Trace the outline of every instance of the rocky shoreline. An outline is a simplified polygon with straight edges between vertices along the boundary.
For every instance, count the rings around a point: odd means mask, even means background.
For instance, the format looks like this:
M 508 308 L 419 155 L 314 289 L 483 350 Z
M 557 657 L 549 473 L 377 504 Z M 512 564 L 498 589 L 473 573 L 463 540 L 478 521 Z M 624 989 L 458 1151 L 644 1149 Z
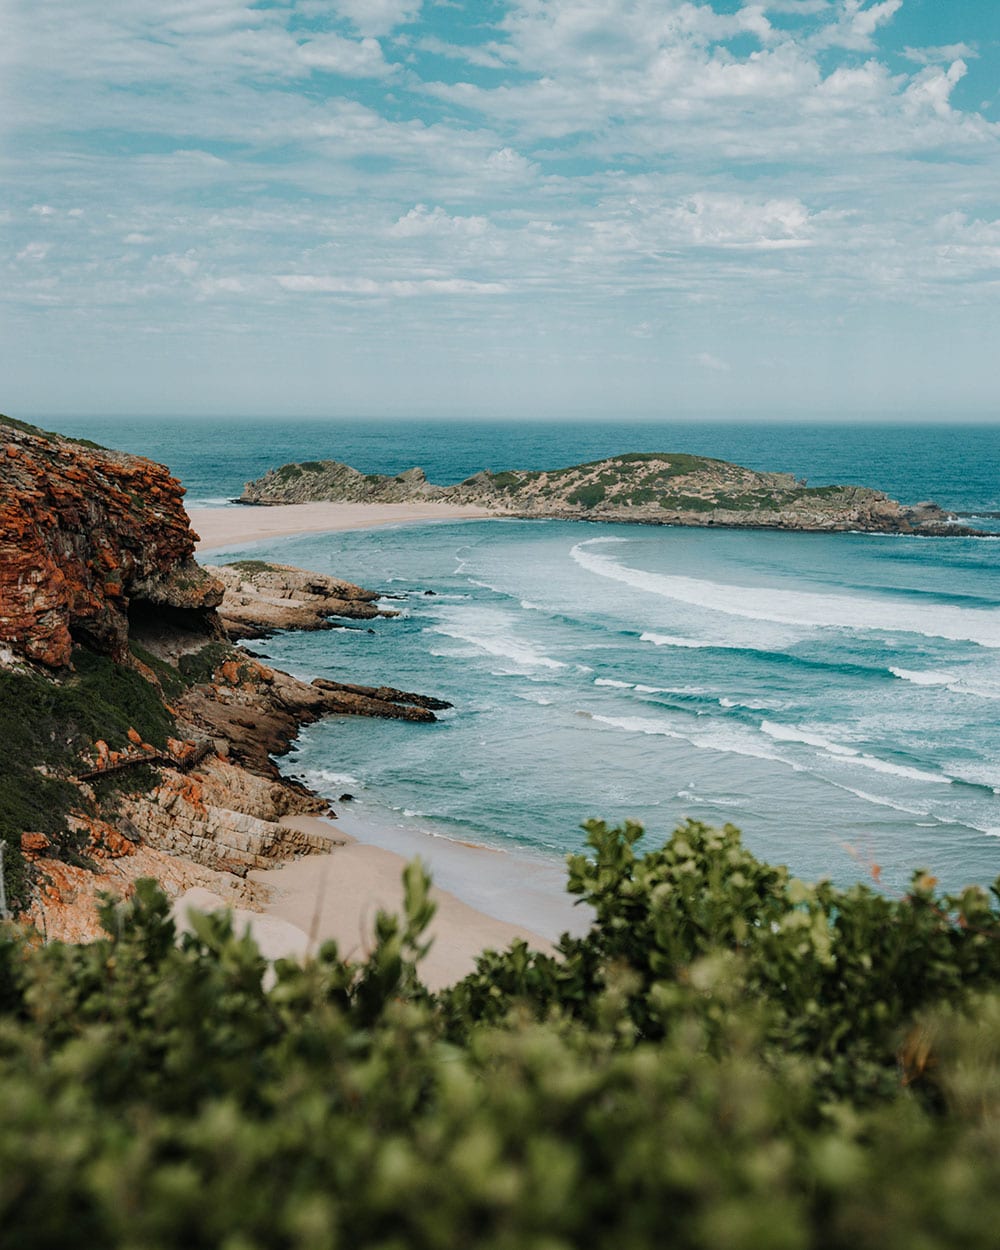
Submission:
M 524 519 L 553 519 L 695 527 L 772 529 L 811 532 L 873 532 L 956 537 L 995 536 L 959 523 L 959 517 L 928 501 L 906 506 L 871 488 L 849 485 L 812 486 L 788 473 L 763 473 L 721 460 L 676 453 L 630 453 L 594 462 L 546 471 L 484 471 L 448 487 L 430 483 L 421 468 L 411 468 L 396 476 L 361 473 L 349 465 L 333 460 L 286 464 L 245 485 L 239 504 L 271 506 L 322 502 L 391 505 L 420 502 L 483 508 L 488 515 Z
M 2 782 L 0 835 L 7 845 L 7 895 L 14 909 L 49 939 L 86 940 L 98 934 L 97 894 L 128 895 L 140 877 L 155 877 L 173 898 L 199 887 L 239 906 L 257 909 L 267 900 L 267 888 L 249 877 L 251 871 L 330 848 L 330 837 L 289 822 L 289 817 L 329 813 L 327 802 L 280 773 L 272 757 L 285 753 L 302 726 L 327 715 L 372 716 L 428 723 L 449 703 L 396 689 L 317 680 L 309 685 L 232 646 L 235 639 L 263 637 L 279 629 L 324 629 L 396 614 L 377 606 L 378 592 L 304 571 L 257 561 L 204 569 L 192 559 L 196 540 L 182 506 L 183 488 L 161 465 L 0 419 L 0 683 L 12 770 Z

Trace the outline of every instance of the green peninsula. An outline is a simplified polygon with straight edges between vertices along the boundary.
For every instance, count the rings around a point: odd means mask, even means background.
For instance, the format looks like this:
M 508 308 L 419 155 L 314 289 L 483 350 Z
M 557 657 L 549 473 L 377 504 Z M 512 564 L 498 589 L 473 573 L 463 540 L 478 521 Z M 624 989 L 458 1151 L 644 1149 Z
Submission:
M 825 531 L 862 531 L 956 536 L 978 533 L 955 523 L 956 518 L 934 503 L 901 504 L 878 490 L 854 485 L 812 486 L 788 473 L 761 472 L 725 461 L 687 454 L 650 452 L 625 454 L 569 467 L 547 470 L 482 471 L 455 485 L 433 485 L 419 467 L 394 475 L 364 474 L 342 462 L 330 460 L 286 464 L 245 485 L 240 503 L 273 505 L 323 501 L 378 504 L 429 501 L 478 506 L 500 516 L 675 525 Z

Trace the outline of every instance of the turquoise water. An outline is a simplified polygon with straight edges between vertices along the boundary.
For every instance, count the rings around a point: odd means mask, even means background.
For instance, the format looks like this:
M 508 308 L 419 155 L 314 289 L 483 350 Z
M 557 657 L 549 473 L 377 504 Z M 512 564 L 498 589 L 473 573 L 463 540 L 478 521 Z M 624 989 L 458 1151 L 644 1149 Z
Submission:
M 307 729 L 286 765 L 333 798 L 348 789 L 404 826 L 551 855 L 580 847 L 579 822 L 589 816 L 639 819 L 660 836 L 684 816 L 739 824 L 753 850 L 809 877 L 857 880 L 878 863 L 888 889 L 901 889 L 913 867 L 927 866 L 948 886 L 991 881 L 1000 873 L 1000 545 L 990 540 L 731 532 L 501 520 L 404 527 L 256 543 L 252 552 L 383 588 L 402 617 L 366 628 L 274 638 L 260 646 L 275 663 L 305 677 L 321 675 L 438 693 L 456 704 L 437 726 L 332 719 Z M 838 480 L 875 484 L 910 502 L 926 498 L 969 512 L 999 511 L 1000 432 L 996 428 L 543 426 L 265 424 L 211 426 L 181 421 L 146 427 L 82 421 L 73 431 L 167 460 L 189 485 L 192 500 L 223 500 L 264 467 L 294 458 L 341 457 L 367 471 L 395 471 L 419 462 L 440 481 L 456 480 L 481 467 L 543 467 L 625 450 L 678 448 L 794 472 L 816 483 Z

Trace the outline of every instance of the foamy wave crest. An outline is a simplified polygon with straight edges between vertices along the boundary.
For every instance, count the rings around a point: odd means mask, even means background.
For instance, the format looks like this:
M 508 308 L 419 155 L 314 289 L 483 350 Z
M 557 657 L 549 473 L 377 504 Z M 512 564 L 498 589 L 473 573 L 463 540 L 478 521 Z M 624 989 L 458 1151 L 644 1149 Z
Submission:
M 798 726 L 788 726 L 765 720 L 761 724 L 761 730 L 768 736 L 779 741 L 799 743 L 811 746 L 834 755 L 845 756 L 856 756 L 860 753 L 855 749 L 836 743 L 814 732 Z
M 1000 699 L 1000 684 L 982 684 L 978 681 L 971 683 L 963 679 L 960 675 L 934 670 L 922 671 L 891 667 L 889 671 L 896 677 L 920 686 L 945 686 L 949 692 L 965 696 L 988 699 Z
M 824 754 L 876 772 L 912 780 L 940 784 L 951 784 L 952 777 L 945 775 L 890 762 L 833 741 L 817 733 L 799 726 L 787 726 L 764 720 L 761 725 L 762 732 L 777 740 L 811 746 Z
M 740 700 L 725 696 L 718 698 L 719 705 L 725 709 L 733 709 L 740 708 L 753 711 L 771 711 L 778 710 L 783 706 L 780 702 L 773 700 Z
M 609 556 L 592 550 L 596 540 L 589 540 L 572 547 L 571 556 L 584 570 L 652 595 L 733 616 L 794 626 L 908 633 L 975 643 L 988 648 L 1000 648 L 1000 612 L 942 604 L 915 609 L 911 602 L 889 595 L 878 599 L 786 589 L 717 583 L 687 577 L 659 574 L 621 564 Z M 692 645 L 671 640 L 664 645 Z M 644 640 L 654 641 L 653 635 L 643 635 Z
M 925 809 L 914 808 L 904 805 L 883 796 L 874 795 L 869 792 L 836 782 L 830 782 L 837 788 L 851 794 L 864 801 L 875 805 L 888 808 L 910 815 L 927 817 L 931 814 Z M 934 821 L 926 827 L 935 827 L 940 822 Z
M 922 686 L 949 685 L 957 680 L 953 674 L 931 670 L 927 671 L 911 670 L 900 668 L 890 667 L 890 671 L 894 676 L 908 682 Z
M 307 769 L 305 775 L 308 781 L 317 789 L 321 789 L 326 786 L 340 787 L 351 786 L 361 789 L 365 788 L 365 782 L 349 774 L 320 769 Z
M 640 634 L 640 641 L 650 643 L 656 646 L 665 646 L 696 649 L 711 647 L 716 644 L 705 641 L 691 639 L 679 636 L 659 634 L 647 631 Z
M 559 669 L 567 667 L 565 663 L 544 655 L 530 644 L 520 639 L 511 631 L 509 622 L 503 614 L 494 612 L 453 609 L 443 621 L 429 627 L 429 631 L 468 644 L 487 655 L 511 661 L 522 668 L 538 668 Z
M 754 736 L 729 729 L 724 726 L 687 731 L 678 728 L 663 720 L 646 717 L 618 717 L 589 714 L 593 721 L 627 732 L 662 737 L 685 742 L 698 748 L 748 757 L 768 760 L 783 764 L 797 771 L 801 771 L 798 765 L 768 750 L 764 744 L 756 741 Z
M 615 688 L 616 689 L 631 689 L 635 688 L 633 683 L 603 678 L 597 678 L 594 682 L 595 686 Z
M 996 794 L 1000 794 L 1000 768 L 986 764 L 980 766 L 958 762 L 946 765 L 950 774 L 960 782 L 974 786 L 979 786 L 991 790 Z

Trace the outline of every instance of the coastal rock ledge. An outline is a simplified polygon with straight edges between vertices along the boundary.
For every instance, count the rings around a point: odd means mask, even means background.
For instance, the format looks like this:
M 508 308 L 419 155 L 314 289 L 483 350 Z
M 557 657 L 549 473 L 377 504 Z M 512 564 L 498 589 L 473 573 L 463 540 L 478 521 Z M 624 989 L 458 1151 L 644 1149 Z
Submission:
M 498 516 L 707 527 L 755 528 L 806 531 L 856 531 L 943 536 L 979 536 L 982 532 L 957 524 L 955 515 L 928 501 L 907 506 L 872 488 L 849 485 L 811 486 L 790 474 L 755 471 L 726 461 L 679 453 L 630 453 L 566 468 L 538 471 L 482 471 L 458 484 L 446 486 L 429 483 L 422 469 L 414 467 L 398 475 L 365 475 L 348 465 L 332 460 L 285 464 L 246 484 L 239 503 L 273 505 L 311 502 L 400 503 L 433 501 L 481 507 Z

